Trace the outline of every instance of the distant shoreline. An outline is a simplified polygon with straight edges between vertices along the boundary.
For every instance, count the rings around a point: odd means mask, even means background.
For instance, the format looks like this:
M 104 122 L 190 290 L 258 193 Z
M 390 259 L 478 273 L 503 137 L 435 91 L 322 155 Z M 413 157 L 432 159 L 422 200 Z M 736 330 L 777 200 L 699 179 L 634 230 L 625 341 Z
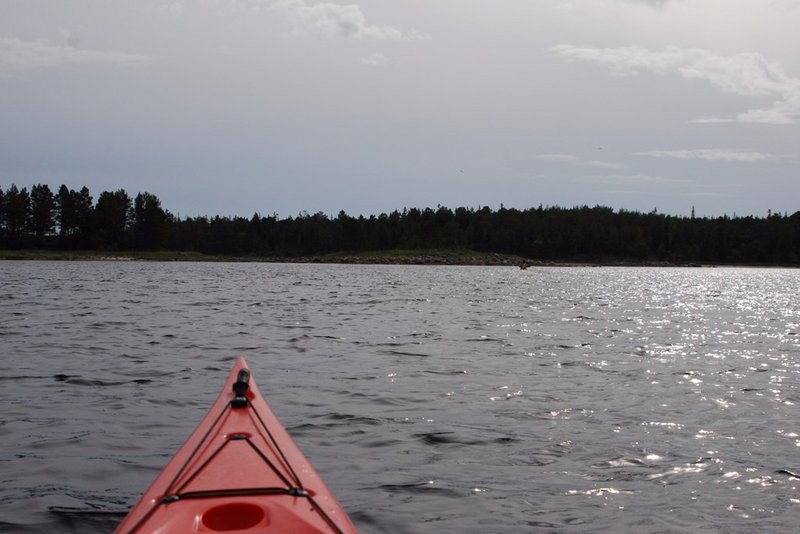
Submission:
M 486 253 L 467 250 L 412 250 L 378 251 L 366 253 L 336 253 L 308 256 L 244 256 L 210 255 L 194 252 L 166 251 L 63 251 L 41 250 L 0 250 L 0 261 L 108 261 L 197 262 L 281 263 L 320 264 L 387 265 L 470 266 L 502 266 L 522 268 L 551 267 L 709 267 L 798 268 L 798 265 L 764 264 L 718 264 L 685 262 L 639 261 L 613 258 L 595 259 L 537 260 L 510 254 Z
M 302 263 L 400 265 L 461 265 L 518 266 L 524 262 L 531 266 L 553 264 L 524 258 L 515 255 L 477 252 L 465 250 L 415 250 L 381 251 L 362 253 L 337 253 L 303 256 L 265 256 L 249 255 L 243 256 L 221 255 L 210 255 L 194 252 L 164 251 L 63 251 L 41 250 L 0 250 L 0 260 L 87 261 L 163 261 L 167 262 L 182 261 L 215 262 Z

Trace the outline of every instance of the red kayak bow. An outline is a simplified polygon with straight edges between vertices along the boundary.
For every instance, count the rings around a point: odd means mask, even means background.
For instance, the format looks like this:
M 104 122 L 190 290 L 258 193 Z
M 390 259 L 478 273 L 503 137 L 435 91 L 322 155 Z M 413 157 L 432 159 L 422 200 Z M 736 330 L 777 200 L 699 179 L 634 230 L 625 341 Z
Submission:
M 356 528 L 342 507 L 269 407 L 251 376 L 245 358 L 239 357 L 219 397 L 207 415 L 118 527 L 116 533 L 185 533 L 198 532 L 315 534 L 320 533 L 358 533 Z

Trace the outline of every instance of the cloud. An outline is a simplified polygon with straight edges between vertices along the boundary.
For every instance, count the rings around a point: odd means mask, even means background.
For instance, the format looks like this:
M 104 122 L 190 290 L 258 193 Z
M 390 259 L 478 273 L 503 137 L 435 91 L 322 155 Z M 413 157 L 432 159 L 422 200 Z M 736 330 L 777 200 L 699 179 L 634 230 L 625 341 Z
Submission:
M 55 45 L 45 40 L 24 41 L 15 37 L 0 37 L 0 73 L 24 70 L 36 70 L 71 65 L 107 64 L 130 65 L 141 65 L 150 62 L 151 58 L 145 56 L 114 52 L 81 49 L 65 45 Z
M 365 16 L 359 5 L 353 4 L 345 5 L 322 2 L 309 5 L 305 0 L 278 0 L 272 4 L 272 10 L 286 18 L 293 27 L 296 34 L 317 34 L 334 37 L 358 39 L 393 40 L 411 40 L 425 38 L 422 34 L 415 32 L 405 32 L 390 26 L 379 26 L 368 24 Z
M 364 65 L 372 67 L 382 67 L 388 65 L 388 58 L 383 54 L 379 53 L 375 53 L 368 56 L 362 57 L 359 61 Z
M 617 174 L 619 175 L 599 175 L 585 176 L 584 179 L 588 181 L 632 185 L 652 185 L 665 184 L 686 183 L 690 180 L 647 175 L 645 174 L 625 175 Z
M 800 120 L 800 88 L 786 95 L 784 100 L 775 102 L 771 108 L 761 109 L 753 109 L 739 114 L 733 117 L 704 117 L 696 119 L 691 122 L 702 123 L 752 123 L 775 124 L 794 124 Z
M 589 166 L 613 169 L 622 168 L 622 164 L 597 160 L 587 160 L 571 154 L 551 153 L 553 154 L 538 154 L 534 156 L 535 159 L 547 161 L 552 161 L 585 166 Z
M 64 28 L 60 28 L 58 32 L 60 37 L 64 40 L 67 45 L 74 48 L 80 46 L 80 37 L 78 33 L 70 29 Z
M 580 160 L 577 156 L 566 154 L 556 153 L 551 154 L 537 154 L 535 157 L 536 159 L 552 161 L 567 162 L 574 162 Z
M 168 15 L 180 15 L 185 12 L 186 8 L 185 5 L 177 1 L 172 1 L 174 2 L 169 2 L 158 5 L 154 10 L 156 13 Z
M 567 9 L 574 9 L 583 8 L 589 5 L 596 5 L 602 7 L 607 7 L 622 4 L 643 5 L 658 10 L 663 9 L 671 0 L 559 0 L 556 7 Z
M 729 56 L 722 56 L 703 49 L 670 47 L 660 51 L 655 51 L 637 46 L 610 48 L 591 48 L 568 45 L 557 45 L 550 51 L 568 61 L 581 61 L 604 65 L 620 75 L 636 75 L 643 71 L 663 75 L 677 75 L 687 79 L 697 79 L 705 81 L 723 92 L 754 98 L 761 97 L 778 98 L 770 108 L 752 110 L 727 118 L 710 117 L 698 119 L 694 122 L 728 122 L 785 124 L 796 123 L 800 117 L 800 79 L 788 76 L 779 63 L 769 61 L 759 53 L 742 53 Z
M 670 0 L 627 0 L 631 3 L 640 4 L 644 4 L 651 7 L 658 9 L 664 8 L 668 4 Z
M 745 162 L 757 162 L 791 158 L 791 156 L 749 151 L 738 151 L 722 149 L 693 149 L 691 150 L 658 150 L 634 153 L 635 155 L 662 158 L 673 158 L 687 160 L 724 161 Z

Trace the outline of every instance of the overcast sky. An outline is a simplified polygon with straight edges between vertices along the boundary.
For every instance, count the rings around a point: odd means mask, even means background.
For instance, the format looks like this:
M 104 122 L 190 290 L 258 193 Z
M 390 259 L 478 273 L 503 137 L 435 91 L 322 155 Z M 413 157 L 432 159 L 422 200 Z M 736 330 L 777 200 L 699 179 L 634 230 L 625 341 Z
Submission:
M 181 216 L 323 213 L 376 214 L 406 207 L 509 207 L 597 205 L 674 214 L 723 215 L 766 215 L 767 210 L 792 213 L 800 209 L 800 0 L 361 0 L 318 2 L 314 0 L 78 0 L 72 1 L 0 0 L 0 187 L 64 183 L 75 190 L 86 184 L 95 197 L 105 190 L 149 191 L 160 198 L 164 207 Z

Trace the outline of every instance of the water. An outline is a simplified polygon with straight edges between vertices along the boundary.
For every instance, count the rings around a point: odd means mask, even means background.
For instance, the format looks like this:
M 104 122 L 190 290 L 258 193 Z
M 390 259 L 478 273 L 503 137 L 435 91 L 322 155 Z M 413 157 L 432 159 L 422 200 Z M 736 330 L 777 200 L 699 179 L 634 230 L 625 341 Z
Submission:
M 97 262 L 0 262 L 0 532 L 104 532 L 112 530 L 216 398 L 235 356 L 244 354 L 269 402 L 363 532 L 695 532 L 795 531 L 800 518 L 800 271 L 774 269 L 512 268 Z

